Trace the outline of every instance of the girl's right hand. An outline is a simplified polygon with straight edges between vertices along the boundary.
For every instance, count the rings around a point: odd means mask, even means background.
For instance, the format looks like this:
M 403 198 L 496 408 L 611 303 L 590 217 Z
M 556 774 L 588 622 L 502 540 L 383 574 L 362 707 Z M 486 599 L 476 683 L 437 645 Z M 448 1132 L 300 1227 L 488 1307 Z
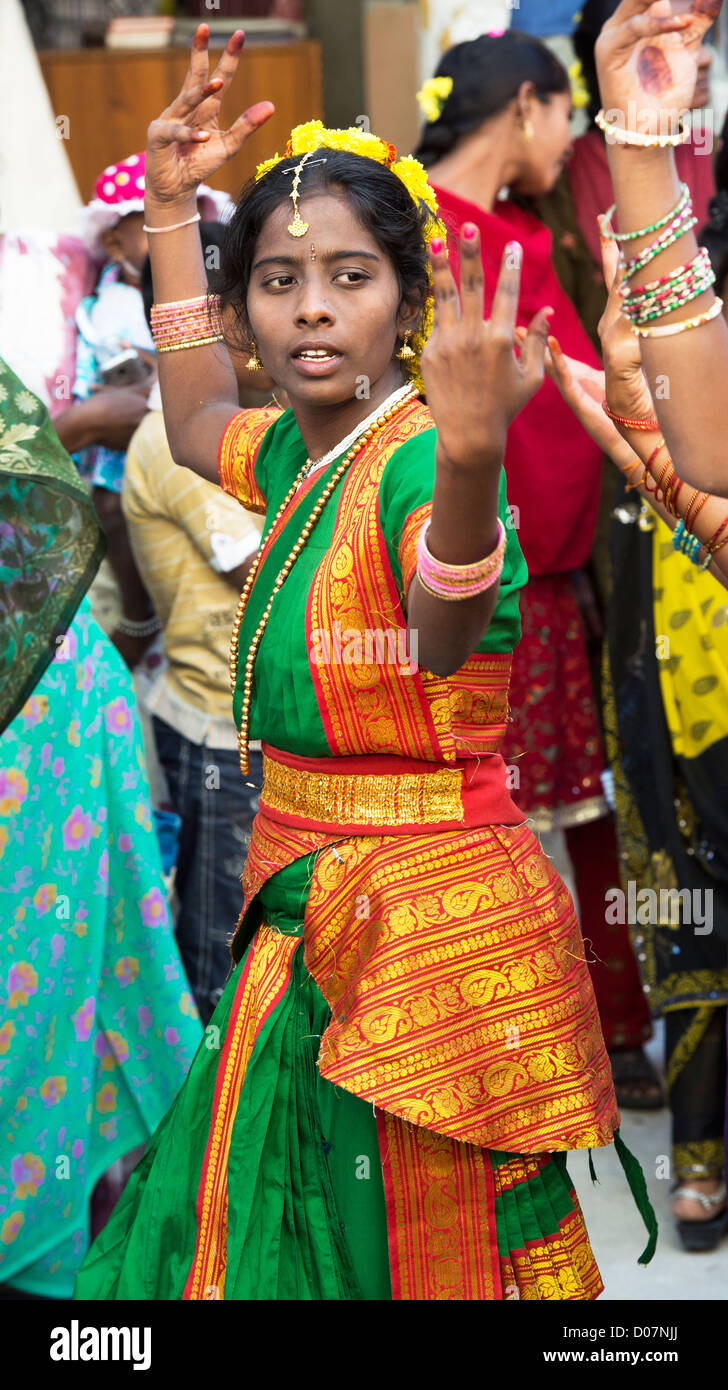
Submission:
M 198 185 L 208 179 L 239 151 L 246 139 L 269 119 L 275 109 L 269 101 L 258 102 L 241 114 L 228 130 L 220 129 L 219 116 L 222 99 L 236 72 L 245 39 L 243 31 L 239 30 L 231 37 L 210 79 L 208 58 L 209 26 L 201 24 L 197 30 L 192 44 L 189 67 L 182 90 L 175 100 L 148 128 L 145 183 L 146 199 L 149 204 L 188 205 L 195 195 Z

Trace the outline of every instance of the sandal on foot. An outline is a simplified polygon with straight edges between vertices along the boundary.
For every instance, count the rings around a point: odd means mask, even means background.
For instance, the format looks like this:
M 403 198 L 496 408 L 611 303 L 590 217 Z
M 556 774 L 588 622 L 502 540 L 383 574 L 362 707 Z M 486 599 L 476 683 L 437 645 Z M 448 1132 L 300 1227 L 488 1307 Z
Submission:
M 705 1252 L 715 1249 L 728 1228 L 728 1209 L 726 1205 L 726 1186 L 722 1184 L 715 1193 L 710 1194 L 691 1187 L 681 1187 L 673 1194 L 674 1198 L 685 1198 L 697 1202 L 709 1216 L 706 1220 L 697 1219 L 689 1220 L 676 1218 L 676 1227 L 684 1249 L 689 1252 Z M 718 1207 L 724 1208 L 716 1213 Z
M 665 1097 L 659 1077 L 652 1063 L 643 1048 L 608 1052 L 618 1105 L 621 1110 L 658 1110 L 665 1106 Z

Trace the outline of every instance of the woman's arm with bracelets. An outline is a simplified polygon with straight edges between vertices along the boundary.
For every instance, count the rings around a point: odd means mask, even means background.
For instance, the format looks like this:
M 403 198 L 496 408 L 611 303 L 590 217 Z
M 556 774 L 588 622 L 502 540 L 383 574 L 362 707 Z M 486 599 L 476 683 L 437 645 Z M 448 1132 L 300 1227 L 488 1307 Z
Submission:
M 673 532 L 677 531 L 676 546 L 688 553 L 695 549 L 694 561 L 708 569 L 728 589 L 728 502 L 723 498 L 702 493 L 678 479 L 656 421 L 643 414 L 630 424 L 629 417 L 616 417 L 622 421 L 619 427 L 603 408 L 605 389 L 615 399 L 615 381 L 609 382 L 604 373 L 566 357 L 555 338 L 549 337 L 546 370 L 589 434 L 626 477 L 629 491 L 636 490 Z
M 618 234 L 630 236 L 622 245 L 624 255 L 639 265 L 629 284 L 636 290 L 660 277 L 675 276 L 680 267 L 695 261 L 698 251 L 690 216 L 684 219 L 673 240 L 669 234 L 672 218 L 656 226 L 679 206 L 681 190 L 672 149 L 659 140 L 680 141 L 679 118 L 690 106 L 697 73 L 697 57 L 705 32 L 718 15 L 723 0 L 695 0 L 688 14 L 676 15 L 648 0 L 623 0 L 604 27 L 595 50 L 605 116 L 604 127 L 616 202 Z M 725 397 L 728 390 L 728 330 L 711 287 L 687 299 L 673 296 L 678 302 L 649 323 L 642 341 L 644 369 L 655 399 L 660 425 L 678 469 L 686 481 L 722 496 L 728 495 L 728 455 L 725 425 Z M 680 327 L 686 320 L 697 320 L 693 329 Z M 661 238 L 662 246 L 653 257 L 650 252 Z M 667 380 L 669 391 L 658 390 Z
M 239 409 L 237 379 L 223 341 L 219 318 L 210 315 L 207 308 L 207 278 L 197 225 L 196 191 L 199 184 L 213 175 L 274 112 L 270 102 L 259 102 L 243 113 L 227 131 L 219 128 L 220 101 L 236 72 L 244 41 L 243 31 L 237 31 L 227 44 L 212 78 L 208 79 L 208 26 L 200 25 L 194 39 L 183 90 L 148 131 L 145 202 L 145 218 L 155 297 L 153 324 L 159 357 L 159 376 L 168 440 L 175 461 L 218 483 L 217 462 L 218 445 L 227 422 Z

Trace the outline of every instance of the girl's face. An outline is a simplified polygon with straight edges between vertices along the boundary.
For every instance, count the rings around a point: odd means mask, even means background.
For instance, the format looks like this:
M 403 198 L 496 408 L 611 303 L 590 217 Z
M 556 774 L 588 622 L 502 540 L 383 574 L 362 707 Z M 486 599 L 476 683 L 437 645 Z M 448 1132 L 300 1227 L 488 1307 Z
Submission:
M 287 229 L 294 213 L 291 199 L 286 200 L 266 220 L 255 247 L 247 299 L 248 322 L 262 362 L 278 386 L 287 391 L 292 405 L 331 406 L 359 397 L 382 399 L 402 383 L 402 372 L 394 356 L 398 339 L 412 320 L 406 308 L 400 311 L 400 289 L 391 261 L 356 216 L 344 195 L 322 193 L 303 198 L 298 206 L 302 219 L 310 225 L 303 237 L 293 237 Z
M 527 142 L 520 131 L 516 137 L 520 142 L 518 154 L 519 173 L 512 185 L 514 190 L 523 195 L 534 197 L 542 196 L 549 192 L 558 179 L 569 157 L 572 144 L 570 126 L 572 103 L 570 93 L 555 93 L 550 96 L 548 102 L 541 102 L 534 98 L 530 103 L 530 117 L 533 127 L 533 138 Z

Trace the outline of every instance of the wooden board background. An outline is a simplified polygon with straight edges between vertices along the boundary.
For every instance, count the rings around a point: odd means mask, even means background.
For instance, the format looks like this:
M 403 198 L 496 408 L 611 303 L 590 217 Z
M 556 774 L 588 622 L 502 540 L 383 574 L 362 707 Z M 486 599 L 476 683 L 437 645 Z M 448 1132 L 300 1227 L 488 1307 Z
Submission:
M 56 116 L 68 117 L 67 151 L 84 203 L 92 197 L 95 180 L 105 167 L 145 147 L 147 125 L 170 103 L 182 85 L 188 59 L 185 49 L 172 48 L 150 52 L 96 49 L 43 51 L 38 56 Z M 223 118 L 228 124 L 253 101 L 272 100 L 277 110 L 269 122 L 210 183 L 216 187 L 236 195 L 260 161 L 283 148 L 292 127 L 310 119 L 323 117 L 320 44 L 310 39 L 292 43 L 251 45 L 245 51 L 237 77 L 223 106 Z

